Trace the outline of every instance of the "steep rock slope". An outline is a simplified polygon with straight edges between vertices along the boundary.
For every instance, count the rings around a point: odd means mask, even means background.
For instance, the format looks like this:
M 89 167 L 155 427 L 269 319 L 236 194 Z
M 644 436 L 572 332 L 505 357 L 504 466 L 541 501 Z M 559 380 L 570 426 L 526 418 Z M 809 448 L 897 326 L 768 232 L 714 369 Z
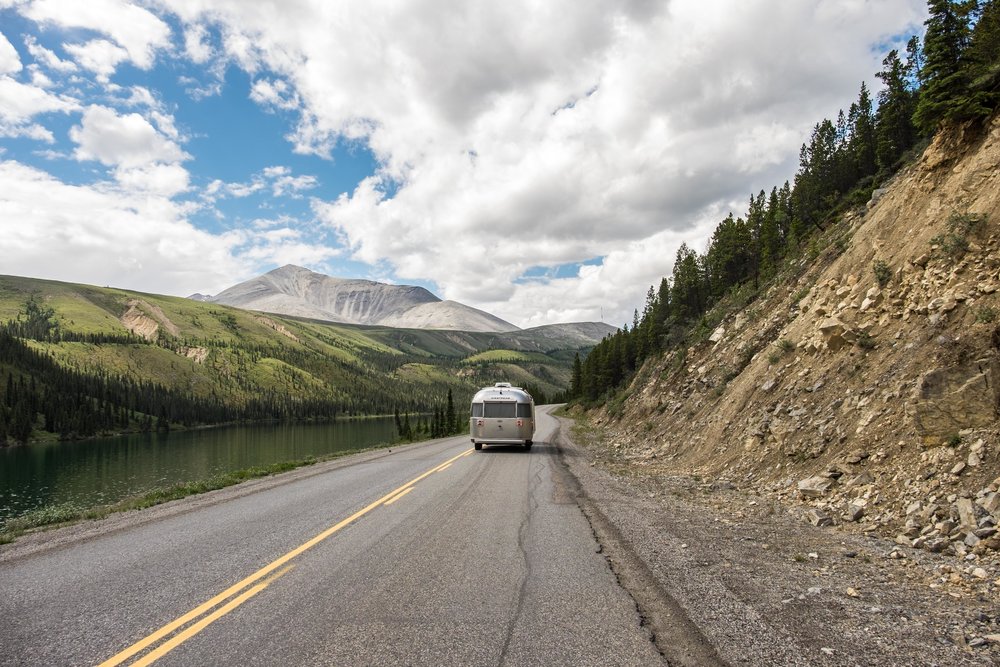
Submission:
M 938 137 L 918 162 L 899 174 L 862 210 L 849 213 L 822 237 L 819 255 L 788 267 L 789 278 L 743 309 L 726 303 L 716 310 L 713 334 L 694 346 L 647 363 L 621 400 L 594 417 L 608 435 L 613 457 L 656 470 L 727 479 L 744 488 L 802 506 L 806 518 L 819 525 L 833 523 L 894 538 L 901 544 L 973 558 L 959 585 L 989 576 L 973 567 L 986 564 L 1000 571 L 996 525 L 1000 520 L 1000 431 L 997 421 L 1000 325 L 1000 120 L 996 120 L 973 142 L 956 133 Z
M 212 297 L 197 295 L 201 300 L 254 310 L 342 323 L 389 326 L 402 328 L 443 329 L 474 331 L 514 331 L 519 328 L 486 312 L 452 301 L 443 301 L 421 286 L 391 285 L 365 280 L 335 278 L 292 265 L 288 265 L 234 286 Z

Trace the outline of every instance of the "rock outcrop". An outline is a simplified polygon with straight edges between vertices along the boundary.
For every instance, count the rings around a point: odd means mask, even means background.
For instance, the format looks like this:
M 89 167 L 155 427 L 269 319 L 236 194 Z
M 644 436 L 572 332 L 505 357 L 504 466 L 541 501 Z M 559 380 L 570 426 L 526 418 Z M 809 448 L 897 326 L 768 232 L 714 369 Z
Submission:
M 909 546 L 973 557 L 979 565 L 999 565 L 997 526 L 1000 522 L 1000 356 L 1000 122 L 998 118 L 975 144 L 957 144 L 939 136 L 919 160 L 879 189 L 867 207 L 849 212 L 818 239 L 818 255 L 788 260 L 784 282 L 774 285 L 743 311 L 723 303 L 709 316 L 711 336 L 689 348 L 649 362 L 627 391 L 622 411 L 593 415 L 613 444 L 608 454 L 651 469 L 732 480 L 737 486 L 802 507 L 804 520 L 882 534 Z

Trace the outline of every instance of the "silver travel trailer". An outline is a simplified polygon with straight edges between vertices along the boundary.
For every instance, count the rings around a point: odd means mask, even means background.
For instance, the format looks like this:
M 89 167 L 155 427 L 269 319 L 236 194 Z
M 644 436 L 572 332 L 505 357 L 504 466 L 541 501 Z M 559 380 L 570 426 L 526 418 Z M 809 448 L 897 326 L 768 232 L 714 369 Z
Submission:
M 533 399 L 529 393 L 523 389 L 501 381 L 492 387 L 482 388 L 472 399 L 470 425 L 471 439 L 476 450 L 481 450 L 484 444 L 499 445 L 521 445 L 526 449 L 531 448 L 535 427 Z

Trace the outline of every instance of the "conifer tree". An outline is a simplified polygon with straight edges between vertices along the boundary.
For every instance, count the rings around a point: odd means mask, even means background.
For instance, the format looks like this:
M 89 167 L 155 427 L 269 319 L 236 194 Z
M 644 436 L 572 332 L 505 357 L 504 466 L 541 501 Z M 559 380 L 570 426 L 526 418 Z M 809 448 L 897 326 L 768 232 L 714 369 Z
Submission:
M 964 53 L 969 43 L 971 14 L 977 5 L 974 1 L 958 2 L 951 0 L 929 0 L 928 5 L 930 15 L 925 22 L 927 29 L 924 37 L 923 52 L 924 61 L 920 73 L 922 89 L 913 119 L 918 129 L 929 137 L 943 120 L 963 120 L 974 110 L 975 102 L 968 95 L 967 80 L 968 71 L 965 66 Z

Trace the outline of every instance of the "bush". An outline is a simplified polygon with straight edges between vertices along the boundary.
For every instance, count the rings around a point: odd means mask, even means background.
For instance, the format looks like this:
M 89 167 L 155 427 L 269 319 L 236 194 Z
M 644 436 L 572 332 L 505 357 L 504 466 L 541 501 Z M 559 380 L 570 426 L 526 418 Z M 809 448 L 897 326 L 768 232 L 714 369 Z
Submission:
M 892 273 L 888 263 L 883 260 L 875 260 L 873 263 L 873 271 L 876 279 L 880 287 L 885 287 L 891 278 Z
M 980 234 L 986 226 L 987 215 L 980 213 L 959 213 L 955 211 L 949 216 L 946 233 L 934 236 L 931 240 L 932 245 L 936 245 L 949 257 L 955 260 L 960 259 L 968 252 L 970 245 L 968 237 Z

